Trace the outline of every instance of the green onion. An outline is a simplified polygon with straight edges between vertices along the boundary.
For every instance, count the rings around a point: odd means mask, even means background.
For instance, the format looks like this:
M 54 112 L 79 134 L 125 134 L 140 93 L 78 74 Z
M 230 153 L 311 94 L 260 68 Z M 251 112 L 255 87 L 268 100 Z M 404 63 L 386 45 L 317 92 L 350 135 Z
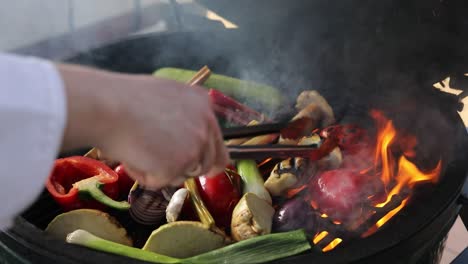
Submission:
M 243 193 L 252 193 L 256 194 L 259 198 L 263 199 L 272 205 L 272 200 L 270 195 L 268 191 L 264 186 L 264 182 L 263 178 L 258 169 L 256 162 L 252 160 L 238 160 L 237 163 L 237 170 L 243 181 Z
M 311 249 L 311 247 L 303 230 L 297 230 L 289 232 L 272 234 L 260 236 L 238 242 L 225 247 L 183 260 L 183 263 L 203 263 L 207 264 L 214 263 L 263 263 L 298 254 Z
M 140 260 L 145 261 L 156 263 L 170 264 L 175 263 L 181 263 L 180 259 L 170 257 L 158 254 L 140 249 L 127 246 L 106 240 L 98 237 L 84 230 L 77 230 L 67 235 L 66 241 L 69 243 L 83 246 L 97 250 L 128 257 Z
M 312 249 L 303 230 L 299 230 L 281 233 L 265 235 L 241 241 L 231 245 L 196 256 L 184 259 L 178 259 L 131 247 L 105 240 L 95 236 L 88 232 L 83 230 L 77 230 L 67 235 L 67 242 L 110 253 L 115 254 L 153 263 L 172 264 L 178 263 L 183 264 L 187 264 L 204 263 L 208 264 L 213 263 L 262 263 L 279 259 L 295 255 Z

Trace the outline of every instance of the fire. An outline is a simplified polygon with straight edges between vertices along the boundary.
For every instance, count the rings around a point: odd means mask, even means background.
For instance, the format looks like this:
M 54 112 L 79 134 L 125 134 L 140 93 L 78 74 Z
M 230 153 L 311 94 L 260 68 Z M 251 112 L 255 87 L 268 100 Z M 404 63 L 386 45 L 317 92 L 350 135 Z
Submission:
M 379 131 L 378 132 L 374 164 L 377 169 L 380 163 L 381 171 L 381 178 L 386 190 L 386 198 L 385 202 L 379 203 L 373 206 L 381 208 L 389 203 L 394 195 L 401 195 L 407 189 L 412 189 L 417 183 L 430 182 L 434 183 L 438 181 L 442 166 L 441 160 L 439 160 L 435 168 L 427 172 L 422 172 L 415 164 L 408 160 L 406 156 L 415 156 L 414 147 L 418 141 L 413 137 L 398 139 L 406 143 L 407 148 L 402 150 L 404 154 L 399 158 L 397 164 L 395 163 L 396 157 L 393 156 L 390 150 L 390 145 L 396 141 L 397 132 L 392 121 L 387 119 L 381 112 L 376 111 L 372 111 L 371 114 L 376 120 Z M 410 197 L 406 197 L 398 207 L 388 212 L 385 216 L 378 220 L 372 230 L 375 230 L 382 226 L 401 210 L 407 203 Z
M 320 217 L 329 219 L 336 225 L 344 225 L 349 231 L 353 232 L 363 226 L 360 232 L 360 237 L 366 237 L 374 233 L 402 210 L 408 203 L 411 197 L 412 191 L 417 184 L 430 182 L 435 183 L 439 180 L 440 173 L 442 168 L 442 160 L 438 161 L 434 168 L 428 171 L 422 171 L 410 160 L 416 156 L 415 147 L 417 143 L 416 137 L 409 135 L 405 135 L 396 130 L 393 122 L 385 117 L 382 112 L 374 110 L 370 114 L 376 120 L 377 133 L 375 145 L 374 155 L 369 157 L 369 167 L 364 169 L 360 169 L 359 174 L 365 176 L 369 176 L 374 179 L 379 179 L 383 185 L 381 191 L 377 191 L 366 196 L 368 206 L 363 209 L 362 213 L 351 221 L 340 222 L 335 219 L 330 219 L 330 216 L 322 212 Z M 332 250 L 342 242 L 342 238 L 336 236 L 329 244 L 322 248 L 323 253 Z M 312 243 L 317 244 L 329 235 L 333 234 L 333 230 L 317 232 Z M 320 204 L 313 200 L 309 201 L 313 208 L 320 211 Z M 398 156 L 396 153 L 395 149 L 398 149 Z

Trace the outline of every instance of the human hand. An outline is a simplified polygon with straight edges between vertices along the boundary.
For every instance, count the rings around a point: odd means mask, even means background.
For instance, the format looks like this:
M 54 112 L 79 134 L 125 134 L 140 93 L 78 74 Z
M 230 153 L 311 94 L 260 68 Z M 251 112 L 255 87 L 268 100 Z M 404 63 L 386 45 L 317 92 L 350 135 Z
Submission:
M 223 170 L 228 161 L 228 157 L 224 142 L 208 96 L 205 90 L 199 87 L 193 87 L 173 81 L 156 78 L 152 76 L 119 74 L 93 70 L 76 66 L 60 65 L 59 68 L 65 83 L 68 101 L 68 122 L 64 140 L 65 146 L 72 147 L 87 145 L 96 146 L 108 156 L 124 163 L 130 176 L 137 180 L 142 187 L 149 189 L 158 189 L 167 185 L 178 186 L 185 180 L 189 171 L 200 165 L 200 174 L 216 174 Z

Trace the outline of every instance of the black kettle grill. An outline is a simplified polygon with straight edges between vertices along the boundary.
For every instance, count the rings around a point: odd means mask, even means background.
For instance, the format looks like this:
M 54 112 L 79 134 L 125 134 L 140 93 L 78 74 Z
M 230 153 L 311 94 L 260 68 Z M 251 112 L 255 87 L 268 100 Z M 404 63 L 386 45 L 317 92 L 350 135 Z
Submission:
M 269 84 L 292 96 L 290 103 L 301 90 L 316 89 L 330 102 L 340 122 L 363 120 L 370 108 L 383 109 L 397 124 L 417 135 L 422 146 L 422 162 L 429 162 L 435 153 L 440 154 L 446 163 L 439 183 L 434 187 L 423 188 L 414 196 L 413 201 L 381 230 L 372 236 L 354 241 L 327 253 L 315 251 L 276 261 L 276 263 L 439 263 L 447 234 L 459 214 L 467 224 L 467 187 L 466 183 L 468 168 L 468 139 L 466 129 L 457 112 L 462 109 L 464 92 L 457 96 L 434 89 L 432 85 L 450 75 L 452 87 L 468 88 L 468 79 L 464 74 L 468 69 L 468 5 L 463 1 L 354 1 L 346 0 L 339 3 L 331 1 L 291 1 L 290 6 L 278 1 L 258 1 L 284 10 L 271 13 L 266 9 L 253 8 L 245 1 L 236 1 L 236 5 L 226 8 L 230 1 L 203 1 L 238 25 L 239 29 L 147 34 L 134 36 L 75 55 L 65 61 L 114 71 L 132 73 L 151 73 L 160 67 L 178 67 L 196 70 L 207 64 L 214 72 Z M 12 228 L 0 234 L 1 253 L 4 259 L 19 263 L 144 263 L 139 261 L 95 251 L 51 239 L 41 231 L 60 210 L 45 191 L 32 206 L 19 216 Z M 291 108 L 286 104 L 284 109 L 279 109 L 276 118 L 281 118 Z

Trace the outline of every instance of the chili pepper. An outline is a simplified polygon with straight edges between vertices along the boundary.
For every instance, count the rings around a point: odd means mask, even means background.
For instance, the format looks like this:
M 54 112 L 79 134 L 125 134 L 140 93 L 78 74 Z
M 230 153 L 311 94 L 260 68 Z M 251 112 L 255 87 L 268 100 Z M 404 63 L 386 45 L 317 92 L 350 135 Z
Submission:
M 53 170 L 46 182 L 46 188 L 56 202 L 66 211 L 82 208 L 102 209 L 106 206 L 119 210 L 127 210 L 131 206 L 125 201 L 120 202 L 113 200 L 118 197 L 119 193 L 118 174 L 102 162 L 90 158 L 79 156 L 74 156 L 56 160 Z

